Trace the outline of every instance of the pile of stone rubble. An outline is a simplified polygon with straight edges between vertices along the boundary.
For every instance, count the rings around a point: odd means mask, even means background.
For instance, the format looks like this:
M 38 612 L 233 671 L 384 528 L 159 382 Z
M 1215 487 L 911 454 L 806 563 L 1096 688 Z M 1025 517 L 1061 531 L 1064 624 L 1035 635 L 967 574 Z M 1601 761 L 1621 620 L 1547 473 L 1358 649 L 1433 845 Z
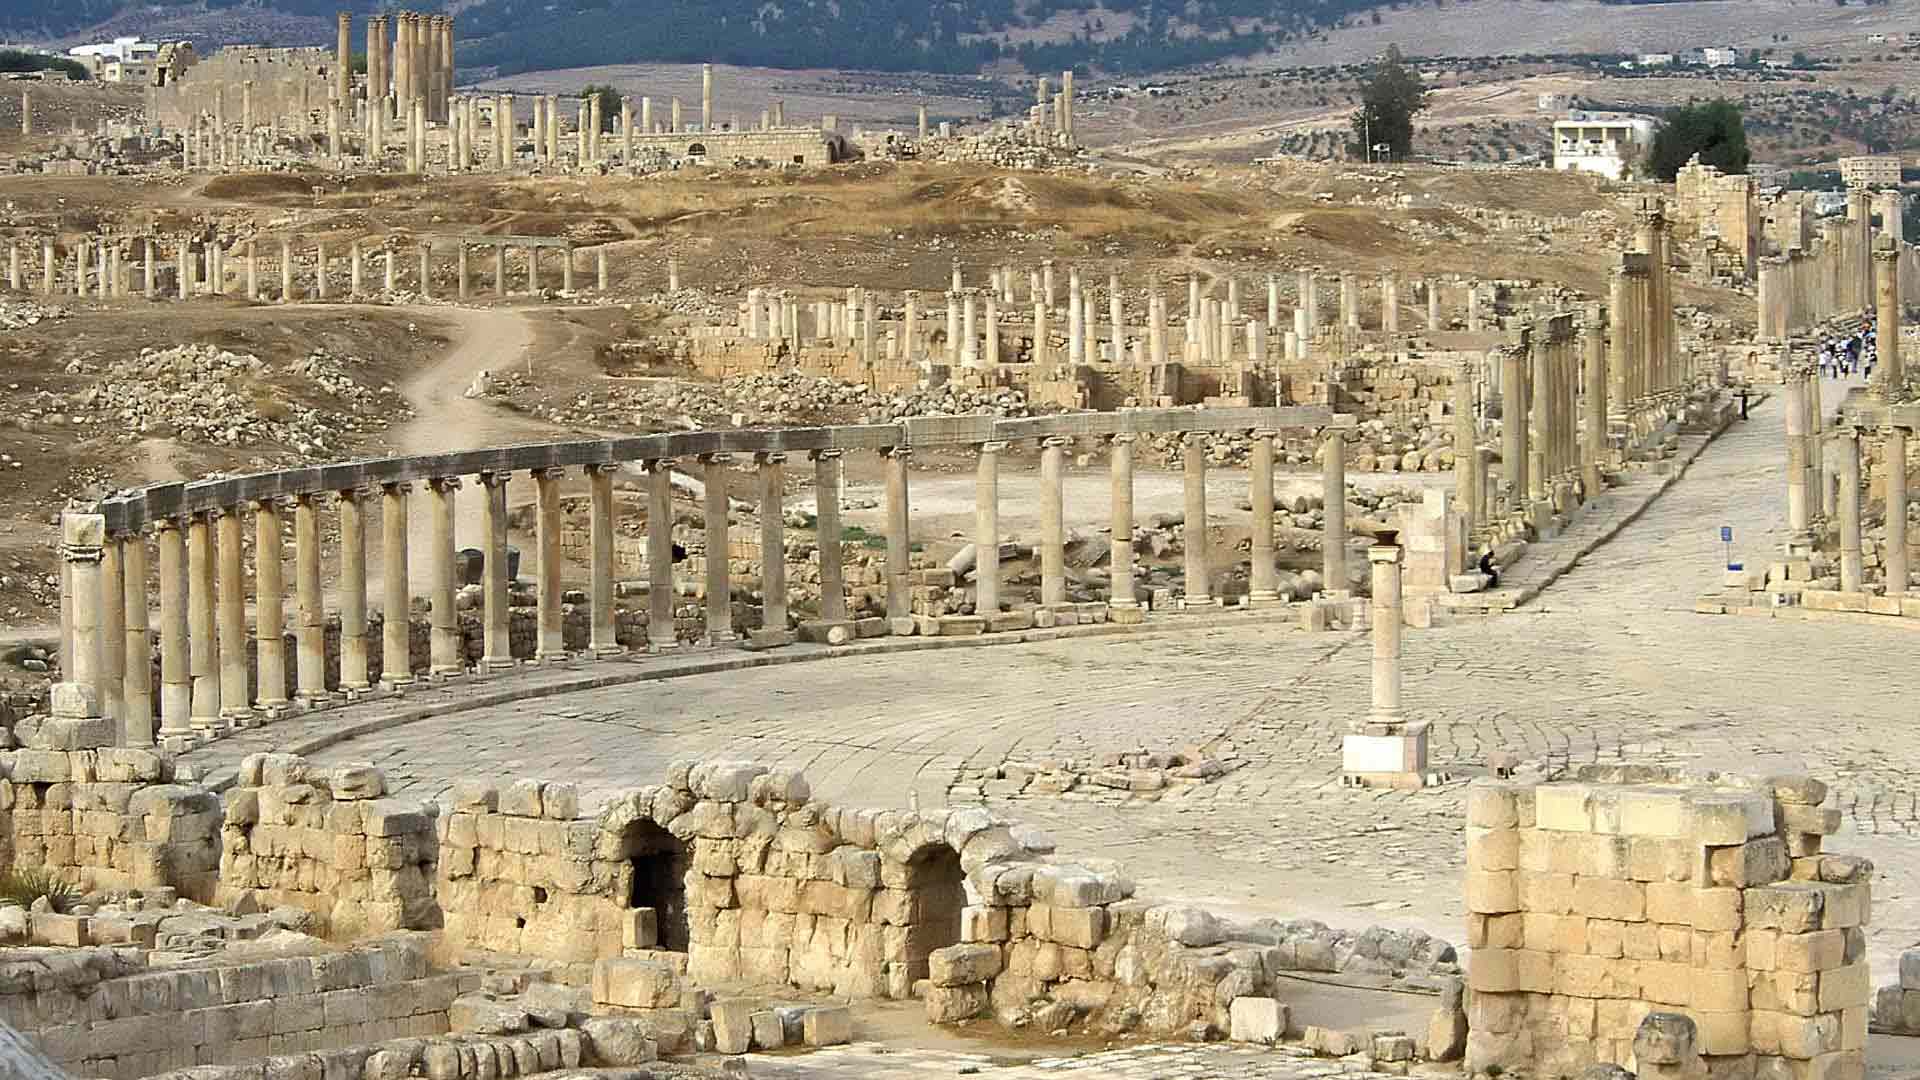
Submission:
M 29 328 L 41 322 L 65 318 L 69 313 L 67 309 L 57 306 L 50 306 L 32 302 L 0 302 L 0 330 L 15 330 Z
M 989 414 L 1007 418 L 1030 415 L 1025 394 L 1017 390 L 973 390 L 951 385 L 900 393 L 881 393 L 864 385 L 788 371 L 731 377 L 718 384 L 667 378 L 580 393 L 566 404 L 552 406 L 522 401 L 518 407 L 532 417 L 561 424 L 605 426 L 612 422 L 645 431 L 808 424 L 886 423 L 906 416 Z M 467 394 L 512 400 L 538 391 L 535 381 L 511 372 L 488 372 Z

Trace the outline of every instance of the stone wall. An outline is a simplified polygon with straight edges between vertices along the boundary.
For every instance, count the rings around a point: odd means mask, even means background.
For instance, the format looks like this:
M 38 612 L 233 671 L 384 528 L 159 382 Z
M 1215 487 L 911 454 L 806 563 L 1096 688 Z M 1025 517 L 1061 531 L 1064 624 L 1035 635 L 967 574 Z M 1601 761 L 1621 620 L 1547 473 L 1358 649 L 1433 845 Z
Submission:
M 1575 1072 L 1596 1062 L 1629 1063 L 1634 1030 L 1651 1011 L 1683 1012 L 1698 1025 L 1698 1047 L 1713 1075 L 1804 1077 L 1862 1076 L 1869 986 L 1863 927 L 1870 917 L 1870 862 L 1822 852 L 1823 837 L 1838 829 L 1839 811 L 1821 809 L 1826 785 L 1799 775 L 1756 778 L 1661 769 L 1588 767 L 1577 781 L 1524 786 L 1481 782 L 1470 791 L 1466 888 L 1471 959 L 1467 1065 L 1477 1073 L 1493 1066 L 1548 1075 Z
M 676 159 L 702 157 L 713 162 L 729 162 L 739 159 L 770 162 L 775 165 L 796 164 L 823 166 L 833 163 L 827 136 L 817 129 L 803 128 L 767 131 L 669 133 L 665 134 L 633 134 L 635 152 L 653 151 Z M 623 137 L 617 132 L 602 139 L 603 146 L 624 145 Z
M 88 890 L 174 886 L 182 895 L 206 901 L 212 897 L 219 860 L 219 805 L 216 797 L 204 788 L 173 783 L 172 759 L 146 750 L 107 747 L 76 750 L 32 748 L 0 752 L 0 839 L 5 845 L 0 867 L 48 869 Z
M 438 806 L 384 798 L 385 782 L 380 770 L 351 764 L 322 770 L 293 755 L 263 754 L 243 758 L 237 785 L 224 794 L 218 898 L 229 906 L 247 896 L 263 910 L 288 905 L 318 915 L 330 937 L 349 939 L 397 929 L 427 929 L 440 923 L 432 888 L 437 847 L 435 831 Z
M 255 1061 L 273 1054 L 328 1050 L 401 1037 L 435 1035 L 448 1031 L 448 1009 L 459 992 L 462 975 L 429 973 L 425 940 L 404 936 L 319 955 L 262 958 L 235 963 L 182 965 L 148 969 L 144 954 L 134 950 L 23 948 L 0 951 L 0 1019 L 30 1037 L 55 1062 L 82 1076 L 129 1080 L 176 1068 Z
M 317 110 L 321 122 L 330 97 L 335 60 L 332 50 L 323 48 L 272 48 L 234 45 L 200 60 L 175 81 L 150 93 L 159 116 L 148 118 L 171 129 L 184 128 L 200 115 L 222 116 L 230 127 L 245 122 L 246 85 L 251 82 L 252 122 L 255 127 L 271 126 L 284 130 L 287 118 L 294 118 L 295 132 L 304 132 Z

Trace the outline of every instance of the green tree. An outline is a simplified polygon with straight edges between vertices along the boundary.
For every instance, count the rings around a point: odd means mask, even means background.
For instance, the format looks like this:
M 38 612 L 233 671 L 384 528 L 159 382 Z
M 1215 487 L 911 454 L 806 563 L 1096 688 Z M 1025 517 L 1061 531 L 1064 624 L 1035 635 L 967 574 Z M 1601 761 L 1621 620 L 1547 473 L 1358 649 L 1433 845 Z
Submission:
M 1374 66 L 1372 76 L 1361 86 L 1361 107 L 1352 115 L 1351 126 L 1363 154 L 1371 158 L 1371 146 L 1385 145 L 1387 160 L 1402 160 L 1411 154 L 1414 117 L 1426 108 L 1426 92 L 1418 73 L 1407 69 L 1397 45 L 1391 45 Z
M 611 132 L 616 130 L 621 112 L 622 96 L 618 90 L 611 85 L 599 84 L 590 84 L 581 91 L 580 97 L 591 105 L 593 98 L 598 97 L 601 109 L 601 132 Z
M 1697 153 L 1702 163 L 1713 166 L 1728 174 L 1746 173 L 1750 159 L 1741 110 L 1736 103 L 1722 98 L 1709 102 L 1682 106 L 1669 111 L 1662 126 L 1655 133 L 1647 158 L 1647 170 L 1655 179 L 1673 181 L 1677 173 Z

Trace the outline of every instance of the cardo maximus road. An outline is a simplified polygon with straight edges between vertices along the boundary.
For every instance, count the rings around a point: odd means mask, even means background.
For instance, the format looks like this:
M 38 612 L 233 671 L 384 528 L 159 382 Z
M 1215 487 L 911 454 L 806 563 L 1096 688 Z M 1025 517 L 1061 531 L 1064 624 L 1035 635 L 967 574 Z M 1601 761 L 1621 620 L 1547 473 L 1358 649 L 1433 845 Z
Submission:
M 1150 893 L 1351 922 L 1355 906 L 1457 938 L 1462 783 L 1415 794 L 1344 790 L 1339 783 L 1339 733 L 1369 698 L 1366 639 L 1243 626 L 1137 637 L 845 658 L 614 687 L 452 715 L 350 740 L 318 754 L 321 761 L 373 760 L 402 791 L 429 797 L 459 774 L 546 775 L 579 782 L 584 802 L 615 786 L 649 781 L 673 758 L 735 756 L 804 767 L 821 795 L 847 803 L 932 805 L 979 798 L 977 782 L 955 779 L 1009 761 L 1205 743 L 1248 764 L 1221 780 L 1104 811 L 1083 794 L 992 799 L 997 809 L 1052 830 L 1064 851 L 1122 860 Z M 1876 956 L 1894 958 L 1920 925 L 1920 848 L 1914 840 L 1920 747 L 1885 730 L 1884 702 L 1920 688 L 1884 632 L 1845 624 L 1695 616 L 1691 598 L 1719 581 L 1722 524 L 1736 529 L 1735 557 L 1759 562 L 1777 549 L 1783 526 L 1780 403 L 1771 400 L 1713 444 L 1643 516 L 1518 612 L 1405 636 L 1407 708 L 1434 721 L 1435 765 L 1472 775 L 1494 748 L 1555 762 L 1646 756 L 1681 762 L 1797 747 L 1811 773 L 1831 779 L 1851 831 L 1875 834 L 1847 845 L 1879 861 L 1885 886 L 1875 912 Z M 190 757 L 217 769 L 325 717 L 236 735 Z

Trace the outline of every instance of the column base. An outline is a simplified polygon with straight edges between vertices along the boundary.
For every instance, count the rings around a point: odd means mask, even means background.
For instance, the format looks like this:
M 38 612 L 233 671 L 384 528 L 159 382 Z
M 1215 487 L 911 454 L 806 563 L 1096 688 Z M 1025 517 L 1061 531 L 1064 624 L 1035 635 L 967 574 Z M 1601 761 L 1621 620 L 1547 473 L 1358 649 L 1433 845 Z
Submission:
M 463 665 L 437 665 L 430 669 L 427 675 L 428 679 L 435 683 L 442 683 L 456 680 L 466 677 L 469 673 L 467 668 Z
M 512 670 L 518 665 L 518 661 L 510 657 L 482 657 L 477 663 L 473 670 L 475 675 L 482 676 Z
M 1109 621 L 1118 625 L 1140 625 L 1146 621 L 1147 609 L 1135 603 L 1124 606 L 1109 605 Z
M 710 647 L 717 647 L 733 643 L 739 640 L 739 634 L 729 630 L 722 632 L 709 632 L 705 638 L 705 644 Z
M 1428 723 L 1415 723 L 1369 721 L 1355 724 L 1342 741 L 1342 781 L 1345 786 L 1417 789 L 1438 783 L 1440 778 L 1428 772 Z
M 1199 596 L 1182 596 L 1178 602 L 1178 609 L 1183 611 L 1192 610 L 1212 609 L 1222 606 L 1222 602 L 1220 598 L 1203 595 Z
M 406 676 L 390 678 L 383 676 L 378 685 L 379 691 L 392 694 L 401 694 L 408 688 L 415 684 L 416 678 L 410 674 Z
M 666 641 L 649 641 L 646 647 L 648 655 L 660 655 L 670 653 L 679 649 L 681 643 L 676 639 Z
M 585 654 L 591 658 L 597 660 L 611 659 L 626 655 L 628 650 L 624 647 L 617 644 L 591 645 Z
M 564 652 L 554 653 L 537 653 L 532 661 L 535 665 L 544 666 L 563 666 L 569 664 L 573 658 L 572 654 Z

